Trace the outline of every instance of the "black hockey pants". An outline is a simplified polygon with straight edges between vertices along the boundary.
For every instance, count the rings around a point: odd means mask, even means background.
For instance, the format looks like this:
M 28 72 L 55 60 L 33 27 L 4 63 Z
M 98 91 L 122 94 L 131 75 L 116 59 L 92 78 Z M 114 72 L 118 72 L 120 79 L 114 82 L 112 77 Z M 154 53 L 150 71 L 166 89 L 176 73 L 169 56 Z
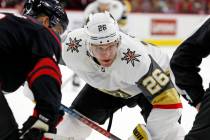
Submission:
M 199 111 L 196 117 L 192 128 L 189 133 L 185 136 L 185 140 L 210 140 L 210 88 L 208 88 L 201 102 L 200 110 Z
M 18 126 L 16 122 L 12 112 L 6 100 L 6 98 L 5 98 L 3 93 L 1 91 L 0 94 L 0 140 L 18 140 Z
M 87 84 L 86 84 L 75 99 L 72 104 L 71 107 L 75 109 L 81 113 L 82 114 L 94 121 L 100 124 L 104 124 L 107 119 L 116 111 L 126 105 L 129 107 L 134 107 L 135 105 L 139 105 L 142 110 L 141 112 L 146 122 L 148 117 L 152 108 L 152 106 L 149 102 L 144 96 L 143 94 L 139 94 L 136 96 L 129 99 L 126 99 L 115 97 L 111 95 L 105 93 Z

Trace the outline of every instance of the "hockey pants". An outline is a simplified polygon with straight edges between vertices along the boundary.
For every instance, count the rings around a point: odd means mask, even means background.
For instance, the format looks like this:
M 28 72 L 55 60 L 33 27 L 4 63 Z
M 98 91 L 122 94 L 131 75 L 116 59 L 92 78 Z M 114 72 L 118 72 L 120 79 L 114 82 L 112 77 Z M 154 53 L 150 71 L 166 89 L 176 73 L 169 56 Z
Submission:
M 0 94 L 0 140 L 18 140 L 18 126 L 16 122 L 12 112 L 9 106 L 3 93 L 1 91 Z

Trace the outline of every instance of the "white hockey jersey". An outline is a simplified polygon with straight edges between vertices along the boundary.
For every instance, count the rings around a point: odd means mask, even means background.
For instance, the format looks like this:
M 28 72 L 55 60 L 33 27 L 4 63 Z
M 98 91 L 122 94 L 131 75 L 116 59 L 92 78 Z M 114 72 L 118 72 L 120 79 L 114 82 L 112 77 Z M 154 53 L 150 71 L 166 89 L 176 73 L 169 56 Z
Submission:
M 166 70 L 168 68 L 169 60 L 168 56 L 160 51 L 157 47 L 152 46 L 148 44 L 144 44 L 129 36 L 125 34 L 121 34 L 122 39 L 121 44 L 118 51 L 117 57 L 111 67 L 106 68 L 99 65 L 92 59 L 88 53 L 88 51 L 85 45 L 86 43 L 86 35 L 83 28 L 81 29 L 77 29 L 70 33 L 63 45 L 64 46 L 63 51 L 63 58 L 66 64 L 73 70 L 85 81 L 94 87 L 103 90 L 111 91 L 120 90 L 126 92 L 131 97 L 141 93 L 141 90 L 137 87 L 136 82 L 148 72 L 151 62 L 150 58 L 148 54 L 150 54 L 162 68 Z
M 103 67 L 96 63 L 93 58 L 88 51 L 86 44 L 87 35 L 82 27 L 69 33 L 63 45 L 63 49 L 62 56 L 67 66 L 73 70 L 76 73 L 86 82 L 90 85 L 108 94 L 126 99 L 142 93 L 146 96 L 153 106 L 153 108 L 148 118 L 147 123 L 147 127 L 151 134 L 153 140 L 183 140 L 184 136 L 184 132 L 180 125 L 178 124 L 178 120 L 181 114 L 180 112 L 182 105 L 179 96 L 170 79 L 164 71 L 169 67 L 169 59 L 167 55 L 162 52 L 158 48 L 144 42 L 141 42 L 121 32 L 120 33 L 121 38 L 121 42 L 117 52 L 117 56 L 113 63 L 110 67 Z

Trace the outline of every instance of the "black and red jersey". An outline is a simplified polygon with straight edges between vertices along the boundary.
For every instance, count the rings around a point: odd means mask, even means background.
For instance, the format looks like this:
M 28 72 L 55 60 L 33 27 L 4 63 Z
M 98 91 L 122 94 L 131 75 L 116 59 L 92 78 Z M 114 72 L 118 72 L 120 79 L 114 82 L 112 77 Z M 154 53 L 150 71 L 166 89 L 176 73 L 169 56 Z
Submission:
M 37 103 L 36 107 L 37 111 L 45 112 L 47 116 L 49 114 L 57 113 L 61 98 L 60 86 L 61 84 L 61 75 L 60 70 L 58 66 L 58 61 L 60 60 L 61 52 L 61 46 L 60 39 L 52 30 L 45 27 L 34 19 L 29 17 L 24 17 L 6 13 L 1 13 L 0 16 L 0 75 L 1 89 L 2 91 L 11 92 L 15 91 L 17 89 L 27 80 Z
M 202 78 L 199 73 L 200 69 L 199 66 L 201 63 L 203 58 L 207 57 L 210 53 L 210 40 L 209 42 L 210 36 L 210 18 L 207 18 L 192 35 L 187 38 L 176 50 L 173 55 L 170 64 L 171 68 L 174 74 L 176 83 L 179 88 L 186 91 L 191 100 L 191 104 L 195 106 L 196 105 L 200 102 L 204 94 L 204 88 L 202 84 Z

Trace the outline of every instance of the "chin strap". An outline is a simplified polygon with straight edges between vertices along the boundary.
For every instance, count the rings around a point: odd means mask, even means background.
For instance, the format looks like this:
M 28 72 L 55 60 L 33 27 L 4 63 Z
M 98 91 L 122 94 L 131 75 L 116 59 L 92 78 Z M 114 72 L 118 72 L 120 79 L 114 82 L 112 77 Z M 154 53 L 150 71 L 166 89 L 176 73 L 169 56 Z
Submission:
M 113 118 L 113 113 L 112 113 L 109 118 L 109 123 L 108 124 L 107 131 L 110 132 L 112 124 Z

